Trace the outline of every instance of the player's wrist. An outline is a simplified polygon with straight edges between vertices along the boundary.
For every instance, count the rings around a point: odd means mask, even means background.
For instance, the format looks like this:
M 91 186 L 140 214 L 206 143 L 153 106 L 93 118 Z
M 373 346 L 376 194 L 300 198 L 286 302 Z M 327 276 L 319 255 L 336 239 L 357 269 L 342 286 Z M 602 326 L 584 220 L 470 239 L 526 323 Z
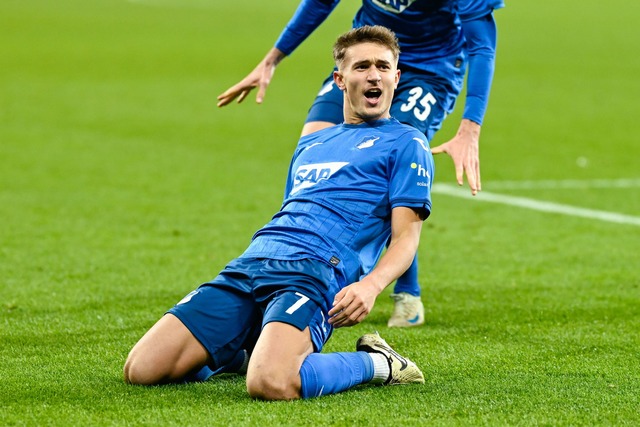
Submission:
M 271 64 L 274 66 L 278 65 L 286 56 L 286 54 L 276 47 L 273 47 L 267 54 L 264 59 L 265 63 Z
M 459 128 L 459 133 L 470 134 L 475 136 L 479 136 L 481 129 L 481 125 L 474 121 L 469 119 L 463 118 L 461 121 Z

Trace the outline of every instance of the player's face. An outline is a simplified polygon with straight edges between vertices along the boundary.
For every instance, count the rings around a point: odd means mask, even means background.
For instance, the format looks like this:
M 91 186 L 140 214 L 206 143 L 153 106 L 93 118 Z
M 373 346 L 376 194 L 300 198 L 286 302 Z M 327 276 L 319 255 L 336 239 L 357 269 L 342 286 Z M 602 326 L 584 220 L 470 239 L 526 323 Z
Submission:
M 334 73 L 334 79 L 339 88 L 344 91 L 345 95 L 344 105 L 345 123 L 355 124 L 389 117 L 389 111 L 394 91 L 399 80 L 400 72 L 397 67 L 392 51 L 380 44 L 367 42 L 355 45 L 348 49 L 339 70 Z

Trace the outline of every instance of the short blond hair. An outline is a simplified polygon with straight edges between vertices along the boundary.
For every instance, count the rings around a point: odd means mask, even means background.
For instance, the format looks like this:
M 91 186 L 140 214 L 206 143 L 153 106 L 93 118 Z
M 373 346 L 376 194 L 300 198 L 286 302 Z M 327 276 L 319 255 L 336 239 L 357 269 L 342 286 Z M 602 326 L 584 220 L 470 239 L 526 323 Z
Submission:
M 339 37 L 334 44 L 333 49 L 333 55 L 335 63 L 339 67 L 344 60 L 347 49 L 355 45 L 363 43 L 375 43 L 388 48 L 392 53 L 397 64 L 400 52 L 400 49 L 397 38 L 394 32 L 383 26 L 375 25 L 377 26 L 365 26 L 353 29 Z

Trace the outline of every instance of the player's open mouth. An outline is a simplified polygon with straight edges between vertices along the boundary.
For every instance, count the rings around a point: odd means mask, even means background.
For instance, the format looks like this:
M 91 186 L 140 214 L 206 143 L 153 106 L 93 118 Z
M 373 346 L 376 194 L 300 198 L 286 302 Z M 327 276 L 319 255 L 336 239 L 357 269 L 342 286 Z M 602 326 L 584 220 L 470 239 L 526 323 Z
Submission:
M 367 90 L 364 94 L 368 101 L 372 102 L 373 103 L 377 103 L 382 93 L 380 89 L 378 88 L 374 88 Z

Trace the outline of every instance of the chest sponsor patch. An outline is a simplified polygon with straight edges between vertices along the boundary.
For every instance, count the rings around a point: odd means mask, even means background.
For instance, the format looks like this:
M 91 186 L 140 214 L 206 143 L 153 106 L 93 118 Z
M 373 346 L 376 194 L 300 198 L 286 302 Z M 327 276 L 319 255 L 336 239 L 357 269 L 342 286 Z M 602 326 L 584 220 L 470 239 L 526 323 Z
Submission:
M 294 175 L 293 187 L 290 193 L 291 195 L 295 194 L 301 190 L 315 186 L 320 182 L 329 178 L 349 162 L 328 162 L 326 163 L 322 163 L 303 165 L 298 167 Z

